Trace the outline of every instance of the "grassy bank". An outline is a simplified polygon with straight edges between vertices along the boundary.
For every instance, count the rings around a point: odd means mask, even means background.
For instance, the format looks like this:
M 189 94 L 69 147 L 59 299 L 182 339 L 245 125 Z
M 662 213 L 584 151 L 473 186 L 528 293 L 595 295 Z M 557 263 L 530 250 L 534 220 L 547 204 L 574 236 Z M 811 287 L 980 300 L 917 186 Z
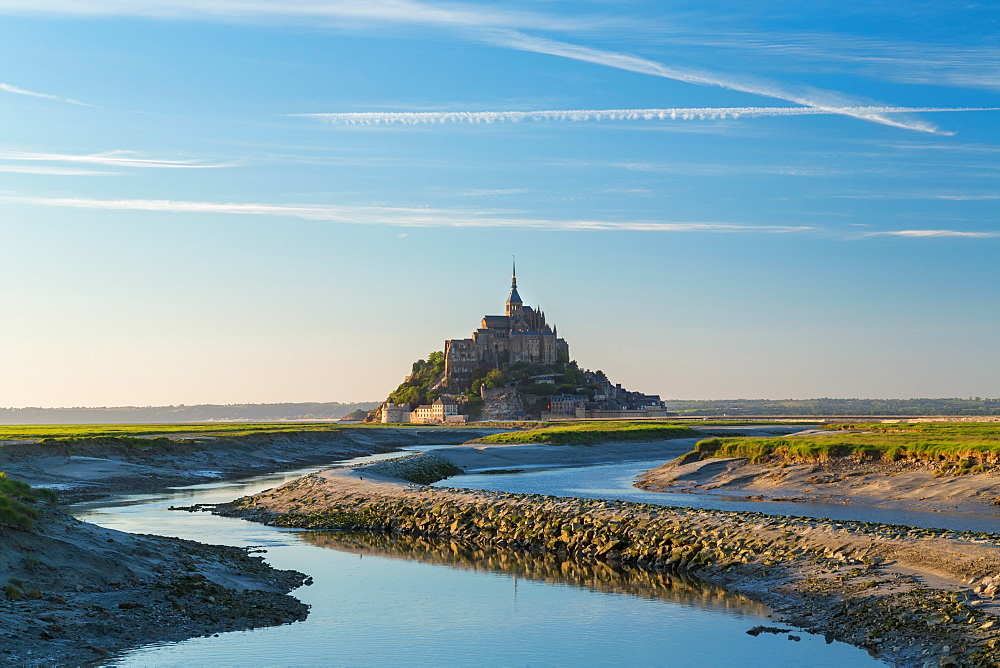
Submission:
M 55 493 L 46 489 L 34 489 L 21 481 L 10 479 L 4 472 L 0 472 L 0 525 L 23 530 L 32 530 L 39 513 L 36 507 L 41 502 L 55 503 L 56 499 Z
M 44 425 L 0 425 L 0 441 L 96 439 L 101 438 L 141 438 L 157 436 L 176 439 L 200 436 L 211 437 L 239 437 L 257 434 L 309 433 L 334 433 L 346 429 L 380 429 L 405 427 L 436 428 L 431 425 L 336 424 L 326 423 L 192 423 L 188 424 L 148 424 Z M 464 425 L 447 425 L 448 429 L 469 428 Z M 479 428 L 486 426 L 476 424 L 468 427 Z
M 955 474 L 982 472 L 1000 466 L 1000 426 L 996 423 L 940 423 L 902 424 L 870 424 L 832 425 L 830 429 L 840 429 L 838 433 L 816 434 L 778 438 L 719 438 L 702 440 L 682 461 L 688 462 L 711 458 L 746 457 L 754 463 L 769 463 L 822 461 L 836 458 L 853 457 L 863 460 L 909 461 L 939 464 L 944 472 Z
M 209 436 L 242 436 L 257 433 L 270 433 L 316 431 L 335 431 L 341 427 L 328 424 L 292 423 L 208 423 L 204 424 L 128 424 L 110 425 L 106 424 L 88 425 L 8 425 L 0 426 L 0 440 L 53 439 L 57 440 L 91 438 L 120 437 L 138 437 L 160 435 L 169 437 L 176 436 L 204 435 Z
M 540 427 L 524 431 L 496 434 L 475 440 L 474 443 L 491 444 L 537 444 L 560 445 L 590 445 L 609 442 L 652 441 L 681 438 L 689 438 L 697 436 L 697 432 L 686 426 L 669 423 L 661 423 L 617 421 L 613 422 L 584 422 Z

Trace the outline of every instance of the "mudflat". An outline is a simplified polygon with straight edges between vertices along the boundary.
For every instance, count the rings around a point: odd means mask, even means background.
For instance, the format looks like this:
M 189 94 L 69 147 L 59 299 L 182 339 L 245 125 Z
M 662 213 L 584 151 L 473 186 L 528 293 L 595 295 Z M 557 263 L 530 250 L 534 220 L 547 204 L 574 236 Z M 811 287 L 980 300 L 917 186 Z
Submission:
M 731 458 L 710 458 L 688 463 L 670 461 L 637 478 L 636 486 L 650 491 L 680 493 L 708 492 L 763 500 L 816 502 L 926 511 L 955 512 L 996 516 L 1000 515 L 1000 474 L 993 472 L 943 476 L 934 464 L 910 461 L 866 461 L 848 457 L 805 463 L 780 463 L 754 464 L 747 458 Z
M 95 499 L 115 494 L 160 489 L 215 480 L 224 480 L 329 463 L 337 460 L 392 451 L 406 446 L 442 443 L 460 443 L 480 435 L 495 433 L 495 430 L 420 428 L 335 429 L 328 432 L 308 431 L 252 434 L 243 436 L 172 439 L 169 444 L 145 449 L 130 447 L 112 439 L 93 439 L 63 443 L 14 442 L 0 443 L 0 470 L 35 487 L 48 487 L 58 491 L 63 502 Z

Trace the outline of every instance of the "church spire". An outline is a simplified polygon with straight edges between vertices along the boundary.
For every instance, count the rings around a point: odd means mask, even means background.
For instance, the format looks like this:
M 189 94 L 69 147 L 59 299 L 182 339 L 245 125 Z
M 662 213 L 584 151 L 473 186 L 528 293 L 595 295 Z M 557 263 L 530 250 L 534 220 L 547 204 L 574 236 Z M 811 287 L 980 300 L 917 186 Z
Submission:
M 512 290 L 516 290 L 517 286 L 516 277 L 516 256 L 512 256 Z
M 521 311 L 522 309 L 523 303 L 517 291 L 516 272 L 516 258 L 513 258 L 512 263 L 512 278 L 511 291 L 506 303 L 506 315 L 510 316 Z

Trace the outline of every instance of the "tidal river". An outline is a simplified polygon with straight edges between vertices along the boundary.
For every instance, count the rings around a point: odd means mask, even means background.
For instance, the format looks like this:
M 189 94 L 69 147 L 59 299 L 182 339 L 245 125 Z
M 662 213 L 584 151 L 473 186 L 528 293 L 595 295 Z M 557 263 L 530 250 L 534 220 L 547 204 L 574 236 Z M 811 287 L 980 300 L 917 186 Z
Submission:
M 764 606 L 697 581 L 645 571 L 519 554 L 511 551 L 473 549 L 453 542 L 354 534 L 287 530 L 201 513 L 169 511 L 168 506 L 223 502 L 281 484 L 308 471 L 296 471 L 232 482 L 202 485 L 122 498 L 113 503 L 81 504 L 71 510 L 81 519 L 125 531 L 175 536 L 210 543 L 258 547 L 273 566 L 309 573 L 315 582 L 292 593 L 313 607 L 306 622 L 143 647 L 106 661 L 109 666 L 487 665 L 544 666 L 646 665 L 679 666 L 855 666 L 880 665 L 861 650 L 798 631 L 749 635 L 745 632 L 758 625 L 776 626 Z M 622 476 L 621 464 L 561 470 L 561 482 L 577 495 L 602 496 Z M 544 472 L 506 476 L 463 476 L 468 484 L 487 477 L 490 485 L 523 485 L 525 480 L 546 478 Z M 534 490 L 538 493 L 562 494 L 564 489 Z M 619 499 L 622 489 L 615 488 L 607 495 Z M 442 484 L 458 485 L 460 478 Z

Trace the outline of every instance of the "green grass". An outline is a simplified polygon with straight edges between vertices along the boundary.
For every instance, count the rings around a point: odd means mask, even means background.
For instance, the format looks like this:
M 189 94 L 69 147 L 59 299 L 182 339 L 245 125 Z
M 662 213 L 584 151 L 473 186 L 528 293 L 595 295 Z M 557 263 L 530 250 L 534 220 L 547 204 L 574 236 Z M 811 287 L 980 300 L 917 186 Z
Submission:
M 619 421 L 603 422 L 595 422 L 547 425 L 525 431 L 497 434 L 478 439 L 473 442 L 488 444 L 530 444 L 569 445 L 589 445 L 608 442 L 647 441 L 693 437 L 698 433 L 686 426 L 668 423 Z
M 700 441 L 692 452 L 685 456 L 686 462 L 715 457 L 746 457 L 755 463 L 794 461 L 806 462 L 848 457 L 871 460 L 907 460 L 938 463 L 953 473 L 964 473 L 1000 465 L 1000 423 L 923 423 L 919 424 L 866 424 L 834 425 L 841 433 L 794 436 L 779 438 L 717 438 Z
M 0 425 L 0 441 L 13 440 L 33 440 L 52 439 L 58 441 L 78 439 L 123 438 L 132 438 L 161 435 L 170 438 L 202 436 L 211 437 L 235 437 L 260 434 L 300 433 L 304 432 L 333 433 L 346 429 L 370 429 L 397 428 L 401 426 L 434 428 L 434 425 L 410 425 L 371 423 L 366 424 L 306 423 L 191 423 L 173 424 L 109 424 L 87 425 Z M 464 427 L 482 427 L 487 425 L 471 425 L 444 425 L 449 428 Z
M 21 481 L 10 479 L 4 472 L 0 472 L 0 525 L 30 531 L 40 512 L 33 506 L 39 502 L 56 502 L 55 493 L 50 490 L 42 489 L 34 489 Z
M 270 433 L 316 431 L 335 431 L 344 427 L 339 425 L 304 423 L 209 423 L 205 424 L 150 424 L 48 425 L 12 425 L 0 426 L 0 440 L 41 439 L 67 439 L 117 437 L 132 437 L 156 435 L 175 436 L 193 435 L 222 436 L 241 436 L 256 433 Z

